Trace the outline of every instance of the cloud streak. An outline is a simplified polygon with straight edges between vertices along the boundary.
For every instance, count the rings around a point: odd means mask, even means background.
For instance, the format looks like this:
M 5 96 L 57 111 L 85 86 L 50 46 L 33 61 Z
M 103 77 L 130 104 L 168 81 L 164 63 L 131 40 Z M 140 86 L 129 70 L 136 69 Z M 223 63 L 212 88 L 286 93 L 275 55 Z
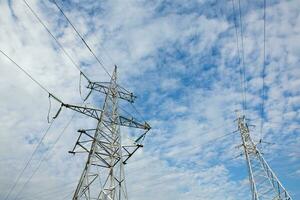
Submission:
M 138 95 L 136 106 L 153 128 L 150 135 L 146 138 L 144 148 L 136 154 L 126 166 L 127 185 L 130 199 L 136 200 L 161 199 L 246 199 L 250 196 L 246 168 L 243 157 L 236 158 L 242 151 L 234 147 L 241 143 L 239 135 L 231 132 L 236 130 L 234 109 L 241 109 L 241 90 L 232 7 L 231 1 L 188 1 L 145 1 L 58 1 L 72 21 L 111 72 L 115 63 L 119 66 L 119 83 L 127 87 Z M 266 159 L 295 199 L 300 195 L 297 189 L 300 181 L 299 170 L 299 153 L 297 149 L 300 143 L 298 124 L 300 119 L 299 110 L 299 41 L 299 4 L 296 0 L 286 2 L 269 2 L 267 9 L 267 47 L 265 121 L 263 136 L 265 141 L 275 143 L 271 145 L 261 144 Z M 47 125 L 48 98 L 41 90 L 1 55 L 0 104 L 1 115 L 0 126 L 0 199 L 4 198 L 8 189 L 14 181 Z M 81 101 L 78 92 L 79 73 L 76 69 L 26 7 L 21 1 L 0 1 L 0 46 L 48 89 L 67 102 L 76 103 Z M 74 190 L 85 161 L 85 156 L 72 156 L 67 154 L 76 141 L 76 129 L 94 127 L 96 123 L 76 114 L 74 121 L 62 136 L 53 152 L 48 157 L 21 196 L 27 199 L 35 196 L 40 199 L 54 199 L 46 191 L 53 191 L 53 196 L 62 198 L 68 195 Z M 261 88 L 262 84 L 261 74 L 263 57 L 262 47 L 263 35 L 262 3 L 241 1 L 244 30 L 245 62 L 248 88 L 247 93 L 247 116 L 256 127 L 252 132 L 255 142 L 261 138 L 258 128 L 260 121 Z M 107 81 L 107 77 L 60 13 L 50 1 L 43 2 L 31 0 L 30 4 L 83 70 L 92 80 Z M 46 151 L 54 142 L 73 113 L 63 109 L 38 154 L 13 193 L 15 195 Z M 100 106 L 102 98 L 92 97 L 88 103 Z

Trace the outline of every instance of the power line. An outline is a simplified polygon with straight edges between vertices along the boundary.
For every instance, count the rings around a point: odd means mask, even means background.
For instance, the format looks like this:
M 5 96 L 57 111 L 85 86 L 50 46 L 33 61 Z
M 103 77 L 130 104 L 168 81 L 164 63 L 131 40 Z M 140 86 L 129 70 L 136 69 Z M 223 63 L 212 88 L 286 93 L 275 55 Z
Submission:
M 130 103 L 130 104 L 134 110 L 140 117 L 143 121 L 146 121 L 140 112 L 133 103 Z
M 22 176 L 32 160 L 34 155 L 35 155 L 38 149 L 42 143 L 44 139 L 48 133 L 53 124 L 54 120 L 53 122 L 52 120 L 48 127 L 44 133 L 42 137 L 35 148 L 31 155 L 27 161 L 25 165 L 21 171 L 13 185 L 10 187 L 9 191 L 6 196 L 5 199 L 6 200 L 7 200 L 11 193 L 15 188 L 16 186 L 19 182 Z
M 6 200 L 7 200 L 10 195 L 15 188 L 16 186 L 19 182 L 25 171 L 29 165 L 41 144 L 48 133 L 53 124 L 53 120 L 52 120 L 42 137 L 39 142 L 35 149 L 26 163 L 18 177 L 15 182 L 9 190 L 5 199 Z M 53 94 L 50 93 L 48 89 L 47 89 L 38 81 L 22 67 L 17 63 L 9 56 L 4 52 L 0 49 L 0 52 L 8 59 L 20 70 L 28 77 L 34 82 L 44 91 L 50 95 L 56 98 Z
M 48 128 L 40 141 L 38 145 L 31 156 L 22 170 L 16 181 L 9 191 L 5 199 L 6 200 L 8 200 L 7 199 L 15 188 L 27 167 L 28 167 L 34 155 L 37 151 L 38 147 L 41 145 L 43 140 L 46 136 L 52 125 L 53 121 L 54 120 L 52 120 Z M 16 66 L 34 82 L 42 89 L 51 96 L 62 103 L 61 101 L 52 94 L 39 82 L 30 75 L 25 69 L 18 64 L 10 57 L 4 52 L 0 49 L 0 52 Z M 40 167 L 42 163 L 46 158 L 48 155 L 47 153 L 47 156 L 41 159 L 37 167 L 33 173 L 25 183 L 15 198 L 15 200 L 16 200 L 25 187 L 30 181 L 33 177 Z M 70 124 L 75 114 L 74 114 L 68 123 L 64 128 L 59 136 L 54 143 L 50 149 L 50 150 L 54 148 L 55 144 L 57 143 L 62 135 Z
M 228 132 L 230 133 L 226 133 L 223 135 L 216 137 L 213 138 L 208 141 L 207 142 L 207 143 L 214 142 L 218 140 L 220 140 L 229 136 L 235 133 L 236 132 Z M 187 145 L 187 146 L 189 149 L 199 147 L 199 145 Z M 188 150 L 184 150 L 186 151 L 176 152 L 175 155 L 177 155 L 183 153 L 184 153 Z M 200 136 L 202 136 L 207 134 L 211 134 L 213 132 L 208 132 L 210 133 L 205 133 Z M 177 143 L 176 146 L 183 144 L 185 143 L 183 142 L 179 143 Z
M 72 185 L 78 181 L 76 180 L 77 181 L 73 181 L 65 184 L 59 185 L 54 186 L 56 187 L 45 188 L 45 190 L 40 191 L 32 193 L 29 193 L 25 195 L 24 196 L 24 193 L 22 197 L 26 199 L 29 198 L 27 199 L 32 199 L 32 197 L 39 198 L 37 197 L 41 197 L 45 195 L 52 194 L 52 193 L 60 191 L 63 188 L 75 187 Z
M 22 200 L 26 199 L 31 200 L 38 200 L 36 199 L 40 200 L 43 200 L 56 199 L 56 200 L 63 196 L 67 195 L 66 194 L 70 195 L 68 194 L 75 189 L 71 188 L 75 186 L 70 187 L 66 188 L 59 190 L 61 191 L 54 192 L 39 196 L 31 196 L 23 198 L 22 196 Z
M 240 26 L 241 44 L 241 50 L 240 47 L 238 29 L 238 24 L 236 16 L 236 10 L 234 0 L 232 0 L 232 5 L 234 20 L 235 31 L 236 43 L 238 58 L 239 69 L 240 77 L 240 81 L 242 93 L 242 108 L 244 113 L 247 108 L 246 103 L 246 85 L 245 87 L 246 81 L 245 69 L 244 58 L 244 48 L 242 24 L 241 10 L 239 1 L 239 16 Z
M 54 95 L 45 87 L 30 74 L 22 67 L 17 63 L 13 59 L 0 49 L 0 52 L 8 59 L 20 70 L 28 77 L 34 82 L 44 91 L 50 96 L 48 97 L 52 97 L 59 102 L 61 103 L 63 102 Z
M 20 70 L 28 77 L 34 82 L 44 91 L 49 95 L 49 99 L 50 97 L 54 98 L 54 99 L 62 104 L 63 104 L 63 102 L 53 94 L 45 87 L 30 74 L 22 67 L 17 63 L 13 59 L 0 49 L 0 52 L 8 59 Z M 56 118 L 60 111 L 59 109 L 59 111 L 53 119 L 55 119 Z
M 86 41 L 76 28 L 70 20 L 66 15 L 59 5 L 57 4 L 55 0 L 53 0 L 54 3 L 59 10 L 66 19 L 76 33 L 80 38 L 84 44 L 94 57 L 103 69 L 109 76 L 111 79 L 111 76 L 107 69 L 106 69 L 104 65 L 96 55 L 92 49 L 90 47 Z
M 0 52 L 8 59 L 17 67 L 24 73 L 33 81 L 43 90 L 47 93 L 50 94 L 51 94 L 42 84 L 35 79 L 23 68 L 18 64 L 10 57 L 4 52 L 0 49 Z
M 14 200 L 17 200 L 22 191 L 26 188 L 25 187 L 31 180 L 39 169 L 41 165 L 47 158 L 50 154 L 55 146 L 62 136 L 63 134 L 67 129 L 71 123 L 76 113 L 74 113 L 66 125 L 62 130 L 61 132 L 52 145 L 49 149 L 48 153 L 41 159 L 40 160 L 37 166 L 30 177 L 27 180 L 23 185 L 15 197 Z
M 80 72 L 89 82 L 90 80 L 85 73 L 82 72 L 80 68 L 72 58 L 69 53 L 65 50 L 63 46 L 58 40 L 52 33 L 50 30 L 41 19 L 28 3 L 26 0 L 23 0 L 23 1 L 35 17 L 39 22 L 46 30 L 51 36 L 64 53 L 69 59 L 72 63 Z
M 222 139 L 235 133 L 236 132 L 230 132 L 228 133 L 223 135 L 212 139 L 212 141 L 214 141 Z
M 264 9 L 263 22 L 264 20 L 263 27 L 263 61 L 262 78 L 262 96 L 261 113 L 261 117 L 260 134 L 260 138 L 262 138 L 264 122 L 264 116 L 265 92 L 265 77 L 266 59 L 266 0 L 264 0 L 264 6 L 263 11 Z
M 238 60 L 240 75 L 240 81 L 242 92 L 242 98 L 241 98 L 243 103 L 242 104 L 243 110 L 244 108 L 244 89 L 242 88 L 244 88 L 243 84 L 244 86 L 243 79 L 243 70 L 241 64 L 241 60 L 240 51 L 239 42 L 238 31 L 236 15 L 235 6 L 234 0 L 232 0 L 232 5 L 234 20 L 235 31 L 236 41 L 237 52 L 238 56 Z
M 47 197 L 52 197 L 63 192 L 63 191 L 72 189 L 73 191 L 74 185 L 68 185 L 70 186 L 60 187 L 62 188 L 57 188 L 54 190 L 45 191 L 42 193 L 34 194 L 36 193 L 31 194 L 28 196 L 22 196 L 22 200 L 26 199 L 30 200 L 35 199 L 41 199 Z
M 223 124 L 221 125 L 216 127 L 210 130 L 203 132 L 199 137 L 207 135 L 212 134 L 216 131 L 222 128 L 226 128 L 226 125 L 228 124 Z M 172 144 L 168 144 L 167 143 L 168 147 L 173 146 L 179 146 L 183 144 L 185 144 L 186 141 L 182 141 L 174 144 L 170 143 Z
M 69 198 L 69 196 L 70 196 L 76 191 L 72 190 L 72 192 L 62 198 L 62 200 L 65 200 Z
M 241 40 L 242 56 L 243 75 L 243 99 L 244 97 L 243 102 L 244 100 L 243 104 L 244 104 L 243 106 L 244 114 L 247 109 L 247 97 L 246 93 L 247 89 L 246 82 L 246 70 L 245 66 L 244 49 L 244 35 L 243 31 L 242 14 L 240 0 L 238 0 L 239 13 L 240 27 Z

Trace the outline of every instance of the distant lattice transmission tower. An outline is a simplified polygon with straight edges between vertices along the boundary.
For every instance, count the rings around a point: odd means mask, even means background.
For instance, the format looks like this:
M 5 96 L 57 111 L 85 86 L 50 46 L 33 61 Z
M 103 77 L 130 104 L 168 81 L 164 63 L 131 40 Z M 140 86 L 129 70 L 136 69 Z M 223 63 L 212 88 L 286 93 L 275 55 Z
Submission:
M 252 196 L 252 200 L 293 200 L 289 194 L 276 176 L 253 141 L 250 135 L 250 131 L 246 122 L 245 116 L 238 116 L 238 129 L 240 133 L 242 141 L 242 147 L 243 147 L 249 174 L 249 178 Z
M 90 91 L 89 96 L 92 91 L 96 91 L 105 94 L 105 100 L 102 109 L 92 108 L 81 106 L 66 104 L 62 103 L 62 106 L 81 113 L 97 120 L 98 121 L 96 129 L 85 129 L 78 130 L 79 136 L 73 150 L 69 152 L 73 154 L 85 152 L 88 153 L 88 158 L 72 199 L 75 200 L 124 200 L 128 199 L 125 181 L 124 166 L 129 158 L 136 152 L 138 148 L 143 147 L 140 143 L 150 129 L 149 124 L 139 122 L 132 117 L 128 117 L 120 116 L 118 110 L 118 100 L 121 99 L 133 103 L 136 97 L 133 94 L 117 84 L 117 68 L 116 66 L 109 82 L 89 82 L 87 87 Z M 134 141 L 132 145 L 123 146 L 121 142 L 120 126 L 124 126 L 136 128 L 143 130 L 143 134 Z

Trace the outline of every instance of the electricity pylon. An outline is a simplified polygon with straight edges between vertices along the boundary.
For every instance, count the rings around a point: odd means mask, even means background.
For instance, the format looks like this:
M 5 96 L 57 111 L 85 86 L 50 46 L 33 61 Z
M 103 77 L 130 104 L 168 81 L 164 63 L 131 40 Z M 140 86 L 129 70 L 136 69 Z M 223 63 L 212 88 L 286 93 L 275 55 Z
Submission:
M 249 178 L 252 196 L 252 200 L 292 200 L 291 196 L 290 196 L 268 164 L 259 150 L 251 138 L 250 133 L 248 126 L 246 122 L 245 116 L 238 116 L 238 129 L 241 135 L 242 143 L 241 147 L 243 147 L 249 174 Z
M 126 90 L 117 84 L 117 68 L 116 65 L 110 81 L 111 82 L 89 82 L 87 88 L 91 89 L 88 95 L 89 96 L 93 90 L 105 94 L 105 100 L 102 109 L 66 104 L 53 96 L 52 97 L 61 103 L 61 107 L 65 107 L 98 120 L 96 129 L 84 129 L 78 130 L 79 136 L 73 150 L 68 152 L 73 154 L 78 153 L 88 153 L 88 158 L 74 194 L 73 196 L 73 200 L 128 200 L 126 185 L 125 181 L 124 166 L 130 157 L 142 146 L 141 142 L 151 127 L 145 122 L 143 123 L 139 122 L 132 117 L 128 117 L 120 116 L 118 110 L 118 101 L 121 99 L 133 103 L 136 97 L 130 92 Z M 143 130 L 143 134 L 136 139 L 131 145 L 123 146 L 121 142 L 120 126 L 124 126 L 136 128 Z

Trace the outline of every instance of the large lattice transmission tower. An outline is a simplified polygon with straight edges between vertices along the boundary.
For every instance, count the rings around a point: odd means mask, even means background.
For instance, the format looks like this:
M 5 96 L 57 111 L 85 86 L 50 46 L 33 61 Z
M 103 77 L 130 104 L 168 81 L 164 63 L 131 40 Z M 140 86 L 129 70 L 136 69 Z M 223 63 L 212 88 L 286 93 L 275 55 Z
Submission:
M 97 127 L 94 129 L 82 129 L 78 130 L 79 136 L 73 149 L 68 153 L 88 153 L 88 158 L 73 196 L 73 200 L 124 200 L 128 199 L 124 171 L 124 166 L 130 157 L 142 146 L 141 142 L 150 129 L 149 123 L 144 122 L 140 122 L 131 116 L 119 116 L 119 106 L 118 101 L 121 99 L 133 103 L 136 97 L 130 92 L 117 84 L 117 68 L 116 66 L 109 82 L 93 82 L 89 81 L 87 88 L 90 89 L 89 96 L 93 90 L 105 94 L 105 98 L 104 103 L 101 109 L 75 105 L 66 104 L 54 96 L 51 96 L 61 103 L 61 108 L 62 106 L 88 116 L 97 120 Z M 136 128 L 142 130 L 142 134 L 129 145 L 122 145 L 120 130 L 120 126 Z
M 242 147 L 243 147 L 247 165 L 252 196 L 252 200 L 293 200 L 289 194 L 283 186 L 264 158 L 262 154 L 259 150 L 256 145 L 251 138 L 249 128 L 246 121 L 245 116 L 238 116 L 237 123 L 238 121 L 238 129 L 240 133 L 242 141 Z

